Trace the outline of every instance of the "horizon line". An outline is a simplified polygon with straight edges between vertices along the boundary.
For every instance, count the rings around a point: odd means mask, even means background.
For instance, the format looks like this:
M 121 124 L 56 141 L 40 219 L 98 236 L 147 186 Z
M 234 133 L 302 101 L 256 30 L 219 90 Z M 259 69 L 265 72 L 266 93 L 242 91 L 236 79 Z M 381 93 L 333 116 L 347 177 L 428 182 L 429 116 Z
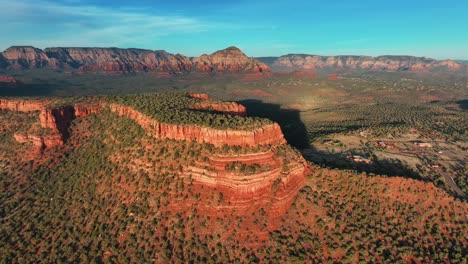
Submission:
M 344 54 L 328 55 L 308 53 L 296 52 L 298 53 L 288 53 L 280 55 L 253 56 L 248 56 L 246 53 L 246 56 L 253 58 L 276 58 L 295 55 L 300 56 L 302 55 L 307 56 L 332 57 L 369 57 L 373 58 L 386 57 L 409 57 L 426 59 L 440 61 L 444 61 L 448 60 L 453 61 L 458 63 L 461 61 L 468 61 L 468 59 L 456 58 L 451 58 L 439 59 L 431 57 L 425 56 L 421 56 L 405 54 L 386 54 L 376 55 L 354 54 Z M 156 51 L 163 51 L 175 55 L 179 54 L 191 58 L 199 57 L 203 55 L 209 55 L 219 51 L 225 50 L 229 48 L 235 47 L 243 52 L 242 49 L 234 45 L 229 46 L 225 48 L 216 50 L 210 53 L 203 53 L 197 56 L 189 56 L 184 54 L 180 52 L 171 52 L 164 49 L 152 49 L 132 47 L 127 47 L 123 48 L 115 46 L 52 46 L 43 48 L 32 45 L 13 45 L 6 48 L 2 51 L 0 53 L 3 53 L 7 50 L 11 48 L 32 48 L 39 49 L 44 52 L 46 49 L 59 48 L 72 49 L 70 48 L 83 49 L 109 49 L 132 50 Z

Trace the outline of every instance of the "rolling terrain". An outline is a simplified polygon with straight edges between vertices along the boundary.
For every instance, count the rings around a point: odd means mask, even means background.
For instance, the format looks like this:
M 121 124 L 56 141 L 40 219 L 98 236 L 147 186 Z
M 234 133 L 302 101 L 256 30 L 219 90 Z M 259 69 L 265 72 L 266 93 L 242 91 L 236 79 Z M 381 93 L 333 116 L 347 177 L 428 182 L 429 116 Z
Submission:
M 460 263 L 467 243 L 464 226 L 466 203 L 456 200 L 433 185 L 412 179 L 372 177 L 346 170 L 325 169 L 306 162 L 297 151 L 286 144 L 279 126 L 266 119 L 244 117 L 246 109 L 240 105 L 211 99 L 206 94 L 166 93 L 140 95 L 34 99 L 6 98 L 1 101 L 0 117 L 3 125 L 0 144 L 1 157 L 1 257 L 6 262 L 243 262 L 292 262 L 296 261 L 331 262 L 426 261 Z M 221 135 L 227 137 L 222 145 L 218 140 Z M 193 137 L 197 132 L 206 134 Z
M 466 221 L 468 184 L 466 175 L 468 78 L 462 65 L 454 62 L 400 56 L 370 57 L 354 56 L 326 57 L 295 55 L 264 59 L 250 58 L 234 46 L 196 59 L 160 51 L 108 48 L 53 48 L 13 47 L 0 54 L 0 260 L 9 263 L 61 262 L 250 263 L 266 262 L 277 263 L 465 263 L 468 240 Z
M 405 56 L 380 56 L 376 57 L 364 56 L 325 56 L 301 54 L 290 54 L 279 57 L 271 57 L 257 58 L 261 61 L 269 65 L 273 71 L 286 72 L 298 71 L 315 72 L 326 72 L 331 73 L 349 71 L 392 71 L 403 72 L 407 71 L 412 72 L 466 72 L 468 69 L 463 63 L 451 60 L 437 60 L 423 57 Z

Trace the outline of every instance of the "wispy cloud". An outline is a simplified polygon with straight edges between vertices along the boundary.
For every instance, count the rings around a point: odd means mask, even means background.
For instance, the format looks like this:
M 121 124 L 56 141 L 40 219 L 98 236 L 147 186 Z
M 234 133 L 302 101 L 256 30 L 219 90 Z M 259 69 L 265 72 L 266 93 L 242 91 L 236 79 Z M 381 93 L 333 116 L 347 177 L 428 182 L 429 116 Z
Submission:
M 50 46 L 112 46 L 127 47 L 132 46 L 149 48 L 154 43 L 153 47 L 157 47 L 157 40 L 162 36 L 174 34 L 184 34 L 204 32 L 222 26 L 212 22 L 206 22 L 196 18 L 177 15 L 168 15 L 152 14 L 143 8 L 122 9 L 101 7 L 92 5 L 77 5 L 73 1 L 65 3 L 57 3 L 41 0 L 0 0 L 0 22 L 3 26 L 3 32 L 0 36 L 0 48 L 4 49 L 11 44 L 29 44 L 41 47 Z

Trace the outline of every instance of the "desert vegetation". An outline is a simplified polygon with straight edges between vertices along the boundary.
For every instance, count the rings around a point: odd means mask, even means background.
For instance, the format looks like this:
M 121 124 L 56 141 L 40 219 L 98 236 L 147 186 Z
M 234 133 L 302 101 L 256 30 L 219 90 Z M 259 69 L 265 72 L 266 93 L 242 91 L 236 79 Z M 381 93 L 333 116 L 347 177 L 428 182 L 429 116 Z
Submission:
M 233 116 L 229 118 L 225 115 L 208 111 L 204 111 L 190 110 L 190 107 L 201 101 L 201 99 L 193 98 L 188 97 L 185 92 L 165 92 L 161 93 L 151 93 L 134 95 L 118 96 L 109 97 L 109 101 L 129 106 L 163 123 L 174 124 L 189 124 L 213 127 L 219 129 L 227 129 L 246 130 L 258 128 L 264 125 L 273 123 L 270 120 L 253 117 L 245 117 Z
M 429 183 L 399 178 L 388 179 L 357 174 L 351 171 L 330 170 L 311 165 L 311 174 L 285 217 L 275 218 L 269 217 L 268 206 L 256 207 L 253 214 L 210 213 L 213 207 L 225 207 L 232 203 L 222 192 L 196 183 L 188 177 L 181 177 L 182 168 L 198 162 L 204 163 L 211 154 L 250 153 L 269 151 L 269 146 L 249 147 L 224 146 L 220 148 L 194 142 L 157 139 L 147 135 L 142 128 L 129 119 L 105 111 L 72 121 L 69 141 L 63 148 L 47 149 L 40 157 L 27 157 L 31 145 L 15 143 L 10 134 L 33 118 L 34 114 L 0 111 L 1 124 L 9 124 L 2 129 L 1 139 L 0 188 L 0 255 L 3 262 L 46 262 L 230 262 L 239 263 L 264 261 L 277 263 L 299 261 L 326 262 L 401 262 L 412 259 L 424 262 L 440 262 L 463 263 L 466 246 L 466 204 L 452 198 Z M 238 163 L 232 167 L 234 173 L 251 174 L 268 168 Z M 274 155 L 293 162 L 298 152 L 285 145 L 277 148 Z M 292 168 L 285 166 L 282 170 L 287 171 Z

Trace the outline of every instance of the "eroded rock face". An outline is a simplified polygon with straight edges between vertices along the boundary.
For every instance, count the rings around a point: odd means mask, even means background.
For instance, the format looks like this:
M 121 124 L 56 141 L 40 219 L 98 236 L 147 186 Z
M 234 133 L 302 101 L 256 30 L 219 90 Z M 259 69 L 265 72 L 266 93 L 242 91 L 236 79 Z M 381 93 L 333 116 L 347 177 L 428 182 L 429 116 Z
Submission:
M 145 72 L 150 72 L 156 76 L 164 78 L 171 77 L 171 74 L 177 74 L 190 72 L 194 70 L 205 72 L 239 72 L 243 73 L 268 72 L 269 70 L 268 66 L 252 58 L 247 57 L 244 53 L 237 48 L 233 47 L 207 55 L 202 56 L 193 60 L 181 54 L 172 54 L 162 50 L 157 50 L 106 48 L 47 48 L 43 50 L 28 46 L 13 46 L 4 51 L 0 56 L 0 68 L 27 69 L 49 67 L 70 70 L 74 70 L 79 73 L 82 72 L 99 72 L 105 74 Z M 196 67 L 192 67 L 195 63 Z
M 466 71 L 466 66 L 451 60 L 443 60 L 441 61 L 422 57 L 404 56 L 381 56 L 377 57 L 363 56 L 328 56 L 306 55 L 295 55 L 293 54 L 280 57 L 273 61 L 270 65 L 274 71 L 285 71 L 289 72 L 296 71 L 303 71 L 308 72 L 320 70 L 330 71 L 353 70 L 389 71 L 407 71 L 422 72 L 445 71 Z
M 246 214 L 255 213 L 254 208 L 268 208 L 267 213 L 273 218 L 284 215 L 290 207 L 297 193 L 304 183 L 307 166 L 306 162 L 300 155 L 296 154 L 294 160 L 286 160 L 282 157 L 276 154 L 281 145 L 277 146 L 273 146 L 270 150 L 263 152 L 244 154 L 219 155 L 215 154 L 209 157 L 208 161 L 196 164 L 185 169 L 182 176 L 191 178 L 198 184 L 208 186 L 221 192 L 224 194 L 224 200 L 228 201 L 229 206 L 219 206 L 216 208 L 205 208 L 200 210 L 205 210 L 207 214 L 212 214 L 227 210 L 241 215 Z M 231 171 L 229 168 L 233 167 L 233 163 L 258 166 L 259 172 L 241 173 L 237 171 Z
M 14 136 L 15 140 L 19 143 L 25 143 L 30 142 L 36 147 L 40 149 L 57 147 L 58 146 L 62 146 L 64 143 L 60 134 L 53 134 L 41 136 L 32 134 L 22 133 L 15 133 Z
M 190 109 L 195 110 L 200 110 L 216 112 L 222 113 L 230 115 L 235 115 L 245 117 L 247 116 L 247 112 L 245 107 L 244 106 L 234 102 L 224 102 L 214 103 L 206 101 L 193 105 Z
M 254 72 L 270 72 L 269 68 L 266 64 L 262 63 L 255 59 L 247 57 L 241 50 L 235 47 L 229 47 L 229 48 L 222 50 L 216 52 L 210 55 L 205 54 L 192 60 L 193 66 L 196 70 L 208 72 Z
M 180 125 L 161 123 L 135 110 L 130 107 L 116 104 L 108 104 L 111 110 L 119 115 L 128 117 L 147 130 L 149 133 L 158 138 L 165 138 L 179 140 L 195 141 L 201 143 L 208 143 L 217 146 L 229 145 L 248 146 L 276 144 L 283 144 L 286 142 L 280 128 L 276 123 L 267 125 L 251 130 L 235 130 L 231 129 L 223 130 L 193 125 Z M 98 103 L 90 105 L 82 104 L 68 105 L 47 109 L 47 105 L 51 102 L 36 101 L 6 100 L 1 99 L 0 102 L 0 109 L 4 109 L 23 112 L 40 111 L 39 118 L 41 127 L 50 129 L 55 132 L 61 134 L 64 141 L 68 138 L 68 128 L 72 120 L 78 117 L 83 117 L 93 113 L 99 112 L 106 104 Z M 244 106 L 236 103 L 222 102 L 218 104 L 203 104 L 195 105 L 195 109 L 205 109 L 243 116 L 247 114 Z
M 101 102 L 81 103 L 52 107 L 51 102 L 11 100 L 0 100 L 0 109 L 29 112 L 34 111 L 40 111 L 37 126 L 46 129 L 47 133 L 34 134 L 35 129 L 31 129 L 27 132 L 14 134 L 15 140 L 20 143 L 31 143 L 39 155 L 47 148 L 62 146 L 67 142 L 70 124 L 74 119 L 87 116 L 98 112 L 107 107 L 113 112 L 120 116 L 128 117 L 145 129 L 147 133 L 158 138 L 192 141 L 212 144 L 216 147 L 233 146 L 244 146 L 251 149 L 246 152 L 227 152 L 221 155 L 216 151 L 210 151 L 207 158 L 189 165 L 184 165 L 179 176 L 214 192 L 223 193 L 224 202 L 214 206 L 211 200 L 197 202 L 197 209 L 200 214 L 216 216 L 225 215 L 244 215 L 258 213 L 259 208 L 263 208 L 265 213 L 271 220 L 261 234 L 266 238 L 269 230 L 273 230 L 279 225 L 281 217 L 288 211 L 298 192 L 303 185 L 307 171 L 307 164 L 300 154 L 287 146 L 284 137 L 278 124 L 271 124 L 252 130 L 219 130 L 214 128 L 191 125 L 180 125 L 160 123 L 153 119 L 127 106 L 116 104 L 108 104 Z M 182 204 L 175 203 L 169 205 L 174 212 L 182 212 L 195 205 L 189 202 Z M 222 110 L 232 110 L 231 106 L 235 108 L 238 113 L 245 113 L 245 107 L 238 104 L 226 103 L 227 107 L 221 103 Z M 202 103 L 209 97 L 204 94 L 191 94 L 190 96 L 202 99 Z
M 49 58 L 44 51 L 38 49 L 31 46 L 14 46 L 5 50 L 2 55 L 3 55 L 5 61 L 9 68 L 21 69 L 24 68 L 29 69 L 46 67 L 47 66 L 56 66 L 57 62 Z
M 40 111 L 45 110 L 45 107 L 50 103 L 49 101 L 35 100 L 16 100 L 0 99 L 0 109 L 15 111 L 23 112 L 27 112 Z
M 191 63 L 188 57 L 178 54 L 174 55 L 160 50 L 155 51 L 139 49 L 98 48 L 46 48 L 45 53 L 51 58 L 53 58 L 60 62 L 61 66 L 66 67 L 78 68 L 84 71 L 136 72 L 150 71 L 173 72 L 182 72 L 189 71 L 191 67 Z
M 247 112 L 246 108 L 242 105 L 234 102 L 227 102 L 217 101 L 219 102 L 208 101 L 210 95 L 199 93 L 189 93 L 188 96 L 192 98 L 203 99 L 201 102 L 194 105 L 189 108 L 195 110 L 209 111 L 222 113 L 230 115 L 235 115 L 245 117 L 247 116 Z
M 17 81 L 14 77 L 10 76 L 0 75 L 0 83 L 16 84 L 17 82 Z
M 161 123 L 129 107 L 116 104 L 110 104 L 109 106 L 112 111 L 120 116 L 124 116 L 128 117 L 144 128 L 152 135 L 158 138 L 165 138 L 178 140 L 195 141 L 199 143 L 208 143 L 218 147 L 225 145 L 232 146 L 250 146 L 276 144 L 283 144 L 286 142 L 282 133 L 279 125 L 275 123 L 267 125 L 248 131 L 227 129 L 223 130 L 200 126 L 192 125 L 181 125 Z
M 47 108 L 51 101 L 31 100 L 14 100 L 0 99 L 0 109 L 23 112 L 30 112 L 39 111 L 39 118 L 38 122 L 40 127 L 47 130 L 46 135 L 36 135 L 32 133 L 23 133 L 14 135 L 16 141 L 20 143 L 32 142 L 34 146 L 42 148 L 49 148 L 63 145 L 66 141 L 69 135 L 68 129 L 72 121 L 77 117 L 83 117 L 93 113 L 97 113 L 101 110 L 102 106 L 101 104 L 88 105 L 84 104 L 67 105 L 54 108 Z

